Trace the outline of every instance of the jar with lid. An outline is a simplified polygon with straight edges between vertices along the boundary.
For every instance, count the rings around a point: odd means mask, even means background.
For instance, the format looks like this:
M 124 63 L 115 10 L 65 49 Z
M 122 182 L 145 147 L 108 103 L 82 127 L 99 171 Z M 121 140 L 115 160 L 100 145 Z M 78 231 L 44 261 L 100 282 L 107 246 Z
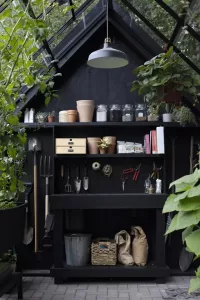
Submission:
M 124 106 L 123 104 L 122 111 L 122 121 L 125 122 L 132 122 L 133 120 L 133 105 L 131 104 L 125 104 Z
M 101 104 L 99 105 L 97 105 L 96 116 L 96 121 L 99 122 L 106 122 L 107 120 L 107 105 Z
M 146 121 L 147 119 L 147 114 L 146 105 L 144 104 L 136 104 L 135 107 L 135 117 L 136 121 Z
M 109 115 L 111 123 L 112 122 L 121 122 L 122 120 L 122 114 L 121 105 L 117 104 L 113 104 L 111 105 L 110 106 L 110 110 Z

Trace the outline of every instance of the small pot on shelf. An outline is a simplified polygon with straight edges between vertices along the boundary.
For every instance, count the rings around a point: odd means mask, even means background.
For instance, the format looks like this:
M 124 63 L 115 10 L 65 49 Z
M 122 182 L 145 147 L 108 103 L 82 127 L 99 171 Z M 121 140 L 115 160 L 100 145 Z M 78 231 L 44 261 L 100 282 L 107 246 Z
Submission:
M 159 115 L 156 115 L 150 114 L 147 116 L 147 120 L 150 122 L 155 121 L 153 122 L 157 122 L 159 119 Z
M 77 121 L 77 117 L 78 113 L 77 110 L 68 110 L 67 113 L 67 122 L 72 122 L 73 123 Z
M 98 145 L 101 139 L 99 138 L 101 137 L 89 137 L 88 139 L 87 137 L 87 142 L 89 153 L 90 154 L 99 154 L 99 149 Z
M 170 113 L 166 113 L 162 115 L 163 121 L 164 122 L 172 122 L 172 114 Z
M 106 154 L 107 152 L 107 148 L 101 148 L 100 146 L 99 151 L 100 149 L 100 154 Z
M 55 121 L 55 111 L 53 111 L 48 113 L 47 112 L 47 117 L 48 123 L 56 122 Z

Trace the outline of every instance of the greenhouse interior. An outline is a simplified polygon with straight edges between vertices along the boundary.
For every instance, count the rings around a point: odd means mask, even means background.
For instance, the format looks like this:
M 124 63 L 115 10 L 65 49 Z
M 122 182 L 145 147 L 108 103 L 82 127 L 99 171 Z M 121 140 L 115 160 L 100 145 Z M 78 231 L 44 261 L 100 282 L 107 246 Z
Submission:
M 200 299 L 200 0 L 0 0 L 0 220 L 0 235 L 2 239 L 0 246 L 0 299 L 67 300 L 125 300 Z

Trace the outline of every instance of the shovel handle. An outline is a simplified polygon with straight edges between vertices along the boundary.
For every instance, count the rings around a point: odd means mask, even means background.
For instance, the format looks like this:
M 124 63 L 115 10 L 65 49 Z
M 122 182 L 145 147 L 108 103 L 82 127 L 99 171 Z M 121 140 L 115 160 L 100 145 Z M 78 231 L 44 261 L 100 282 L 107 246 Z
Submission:
M 38 225 L 37 214 L 38 210 L 37 199 L 37 166 L 35 162 L 36 162 L 36 153 L 34 153 L 34 229 L 35 233 L 34 240 L 34 250 L 36 254 L 38 251 Z

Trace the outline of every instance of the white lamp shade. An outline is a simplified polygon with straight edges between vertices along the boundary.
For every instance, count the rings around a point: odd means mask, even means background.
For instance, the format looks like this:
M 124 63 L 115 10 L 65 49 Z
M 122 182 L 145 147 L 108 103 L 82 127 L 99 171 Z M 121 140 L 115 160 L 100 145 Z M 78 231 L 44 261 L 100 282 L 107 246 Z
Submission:
M 90 54 L 87 63 L 88 65 L 95 68 L 110 69 L 123 67 L 127 65 L 128 65 L 128 59 L 125 53 L 119 50 L 110 47 L 108 43 L 104 43 L 104 48 L 96 51 Z

